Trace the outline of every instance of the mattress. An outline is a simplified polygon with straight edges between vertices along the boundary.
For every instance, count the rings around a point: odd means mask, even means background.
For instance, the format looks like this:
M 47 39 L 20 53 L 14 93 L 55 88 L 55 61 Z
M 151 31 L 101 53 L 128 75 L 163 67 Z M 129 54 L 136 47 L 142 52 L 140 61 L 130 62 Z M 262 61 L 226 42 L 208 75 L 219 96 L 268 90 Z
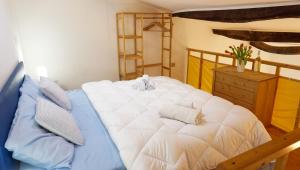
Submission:
M 126 169 L 123 164 L 122 160 L 120 159 L 119 152 L 114 143 L 111 139 L 108 133 L 101 120 L 96 113 L 85 94 L 82 90 L 75 90 L 67 93 L 72 102 L 72 113 L 85 139 L 85 145 L 75 147 L 75 152 L 71 170 L 94 170 L 98 169 L 105 170 L 121 170 Z M 33 167 L 27 164 L 21 163 L 20 168 L 22 170 L 42 170 L 39 168 Z M 56 169 L 59 170 L 65 170 L 63 169 Z
M 252 112 L 240 106 L 234 104 L 228 101 L 192 87 L 176 80 L 166 77 L 151 77 L 151 81 L 155 84 L 155 90 L 147 91 L 141 91 L 133 89 L 134 81 L 121 81 L 117 82 L 105 81 L 86 83 L 82 87 L 108 130 L 110 135 L 118 148 L 122 159 L 127 169 L 134 170 L 151 170 L 180 169 L 203 170 L 214 169 L 220 163 L 226 160 L 271 140 L 269 135 L 263 125 Z M 160 109 L 166 104 L 175 104 L 181 101 L 189 101 L 195 103 L 204 116 L 202 122 L 198 125 L 193 125 L 174 120 L 160 118 L 159 113 Z

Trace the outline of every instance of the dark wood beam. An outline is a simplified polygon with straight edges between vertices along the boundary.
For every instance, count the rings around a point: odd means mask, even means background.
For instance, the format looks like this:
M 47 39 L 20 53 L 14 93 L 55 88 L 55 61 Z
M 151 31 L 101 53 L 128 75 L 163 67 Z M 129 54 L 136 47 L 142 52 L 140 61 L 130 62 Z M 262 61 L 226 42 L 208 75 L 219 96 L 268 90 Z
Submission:
M 288 6 L 284 6 L 266 7 L 256 8 L 238 9 L 222 10 L 200 11 L 194 11 L 184 12 L 174 13 L 173 16 L 178 17 L 194 19 L 223 22 L 238 23 L 242 23 L 254 21 L 267 20 L 273 19 L 288 18 L 299 18 L 300 16 L 300 5 L 290 5 Z
M 277 54 L 292 55 L 296 55 L 300 54 L 300 46 L 290 46 L 284 47 L 274 46 L 267 44 L 263 42 L 250 42 L 250 46 L 251 45 L 257 48 L 266 52 L 274 53 Z
M 300 43 L 300 33 L 296 32 L 269 32 L 255 31 L 235 30 L 227 30 L 217 29 L 213 29 L 213 33 L 215 34 L 224 36 L 230 38 L 247 41 L 252 41 L 271 42 L 291 42 Z

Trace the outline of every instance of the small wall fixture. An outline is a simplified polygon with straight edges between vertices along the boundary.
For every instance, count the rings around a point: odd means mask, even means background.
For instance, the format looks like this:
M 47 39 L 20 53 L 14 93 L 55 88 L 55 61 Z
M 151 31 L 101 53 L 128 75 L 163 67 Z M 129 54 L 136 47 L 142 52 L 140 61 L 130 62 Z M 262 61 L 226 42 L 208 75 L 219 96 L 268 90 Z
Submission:
M 48 77 L 48 72 L 46 67 L 44 66 L 38 66 L 36 69 L 37 74 L 39 78 L 42 77 Z

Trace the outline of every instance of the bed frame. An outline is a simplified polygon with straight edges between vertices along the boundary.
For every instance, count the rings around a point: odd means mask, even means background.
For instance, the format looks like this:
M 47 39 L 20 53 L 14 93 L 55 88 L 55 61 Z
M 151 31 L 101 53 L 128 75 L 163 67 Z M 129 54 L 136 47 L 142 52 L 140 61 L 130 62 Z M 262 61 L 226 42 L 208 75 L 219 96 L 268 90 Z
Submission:
M 14 160 L 12 157 L 12 153 L 6 150 L 4 146 L 9 133 L 10 129 L 17 107 L 20 95 L 20 94 L 19 90 L 23 82 L 24 78 L 24 68 L 23 63 L 18 63 L 16 67 L 13 72 L 8 79 L 0 93 L 0 145 L 0 169 L 3 170 L 14 170 L 19 168 L 19 164 L 18 161 Z

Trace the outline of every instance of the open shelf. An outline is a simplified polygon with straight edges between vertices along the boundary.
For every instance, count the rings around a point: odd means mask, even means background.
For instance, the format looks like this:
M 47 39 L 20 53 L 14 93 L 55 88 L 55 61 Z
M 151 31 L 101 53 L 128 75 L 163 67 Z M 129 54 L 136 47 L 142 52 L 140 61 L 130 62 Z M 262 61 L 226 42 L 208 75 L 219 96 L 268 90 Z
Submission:
M 137 19 L 162 19 L 162 17 L 137 17 Z M 163 18 L 167 20 L 168 19 L 172 19 L 169 17 L 165 17 Z
M 130 54 L 126 54 L 125 56 L 126 60 L 136 60 L 144 58 L 140 55 Z M 123 59 L 124 58 L 124 54 L 120 54 L 120 59 Z
M 129 80 L 134 79 L 143 75 L 142 73 L 138 72 L 134 72 L 130 73 L 127 73 L 126 76 L 122 75 L 120 75 L 121 79 L 125 80 Z
M 142 36 L 128 35 L 122 36 L 124 35 L 119 35 L 118 38 L 121 39 L 123 38 L 128 39 L 139 39 L 144 38 Z
M 154 67 L 161 67 L 161 76 L 171 76 L 171 69 L 164 68 L 163 66 L 167 66 L 167 68 L 171 68 L 172 66 L 171 62 L 172 36 L 172 13 L 158 13 L 126 12 L 122 12 L 117 14 L 117 27 L 118 53 L 119 75 L 121 80 L 128 80 L 136 78 L 143 75 L 145 68 Z M 144 31 L 160 32 L 161 36 L 161 49 L 157 49 L 161 51 L 161 59 L 160 63 L 144 64 Z M 145 27 L 144 22 L 146 19 L 150 24 Z M 134 70 L 129 69 L 128 65 L 132 66 L 134 63 Z M 169 58 L 169 60 L 164 60 L 165 56 Z M 134 62 L 123 62 L 129 60 Z M 130 70 L 133 72 L 128 72 Z M 132 21 L 134 22 L 127 22 Z M 126 41 L 131 40 L 133 41 Z

